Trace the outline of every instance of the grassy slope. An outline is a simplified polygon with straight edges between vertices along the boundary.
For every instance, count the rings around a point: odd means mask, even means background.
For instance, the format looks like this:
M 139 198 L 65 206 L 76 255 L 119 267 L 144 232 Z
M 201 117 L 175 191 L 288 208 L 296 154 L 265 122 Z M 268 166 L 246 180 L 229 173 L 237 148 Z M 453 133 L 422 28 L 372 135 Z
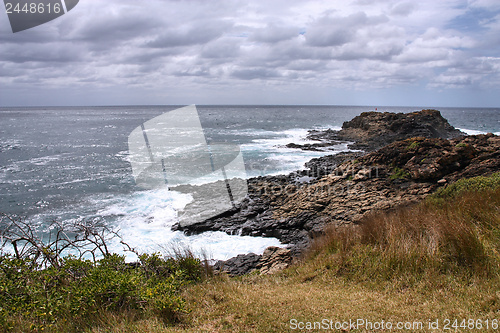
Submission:
M 320 321 L 325 318 L 337 321 L 362 318 L 372 321 L 421 321 L 426 326 L 430 320 L 440 319 L 440 329 L 433 332 L 443 331 L 443 319 L 476 319 L 487 320 L 500 319 L 500 255 L 500 173 L 493 176 L 461 181 L 438 193 L 424 203 L 411 207 L 401 208 L 389 214 L 374 214 L 366 219 L 361 226 L 347 231 L 329 230 L 326 236 L 316 242 L 307 257 L 289 269 L 272 276 L 248 276 L 231 279 L 224 276 L 215 277 L 187 288 L 184 293 L 190 313 L 185 314 L 178 325 L 165 329 L 156 318 L 127 324 L 122 318 L 111 318 L 113 332 L 290 332 L 290 319 L 307 322 Z M 93 332 L 103 332 L 96 328 Z

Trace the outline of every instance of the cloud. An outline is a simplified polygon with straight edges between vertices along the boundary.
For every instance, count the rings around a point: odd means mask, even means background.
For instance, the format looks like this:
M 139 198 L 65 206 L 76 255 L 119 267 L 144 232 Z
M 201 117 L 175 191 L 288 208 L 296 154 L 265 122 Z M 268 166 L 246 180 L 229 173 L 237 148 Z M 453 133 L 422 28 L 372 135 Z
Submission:
M 199 94 L 212 94 L 215 86 L 219 89 L 217 96 L 232 97 L 250 90 L 259 91 L 263 82 L 281 92 L 292 91 L 303 84 L 313 90 L 318 86 L 357 90 L 384 89 L 399 86 L 413 87 L 417 85 L 447 89 L 466 87 L 477 89 L 500 89 L 498 60 L 500 35 L 500 13 L 495 12 L 497 1 L 480 0 L 470 1 L 466 6 L 462 0 L 424 0 L 417 2 L 395 0 L 343 2 L 280 0 L 274 2 L 254 1 L 159 1 L 108 0 L 105 5 L 96 1 L 83 2 L 68 14 L 40 27 L 15 34 L 6 29 L 0 31 L 1 50 L 0 59 L 0 88 L 19 89 L 31 86 L 81 90 L 92 85 L 120 89 L 125 85 L 136 86 L 137 96 L 158 95 L 158 91 L 173 89 L 184 96 L 180 89 Z M 489 15 L 480 15 L 474 26 L 470 24 L 476 13 L 485 13 L 490 10 Z
M 146 47 L 161 48 L 167 48 L 181 46 L 185 46 L 205 44 L 222 36 L 230 27 L 230 25 L 221 21 L 212 21 L 208 22 L 196 22 L 190 25 L 185 25 L 178 27 L 172 27 L 153 40 L 145 44 Z
M 237 38 L 231 37 L 224 38 L 220 38 L 210 43 L 205 44 L 201 50 L 200 56 L 204 58 L 221 59 L 229 59 L 238 57 L 240 53 L 240 44 Z
M 49 63 L 56 66 L 62 66 L 66 63 L 71 62 L 77 62 L 83 59 L 82 50 L 80 47 L 76 46 L 69 48 L 64 44 L 53 42 L 44 44 L 32 43 L 22 45 L 10 43 L 3 46 L 2 57 L 2 61 L 6 63 L 15 63 L 22 64 L 32 62 L 39 63 L 40 67 L 47 66 L 43 63 Z
M 277 43 L 281 41 L 289 40 L 299 35 L 300 29 L 296 27 L 290 26 L 279 26 L 273 23 L 267 23 L 266 27 L 254 30 L 251 37 L 254 41 L 266 43 Z
M 455 31 L 445 31 L 432 28 L 430 28 L 422 34 L 406 45 L 403 52 L 393 60 L 402 63 L 418 63 L 427 64 L 431 66 L 442 66 L 449 65 L 459 54 L 463 54 L 463 49 L 470 49 L 474 47 L 476 43 L 470 38 Z M 435 63 L 441 60 L 441 63 Z
M 411 2 L 401 2 L 403 3 L 398 3 L 391 8 L 391 15 L 407 17 L 415 8 L 415 4 Z
M 455 66 L 447 68 L 444 72 L 431 79 L 429 83 L 429 87 L 450 88 L 463 88 L 469 86 L 477 85 L 485 87 L 493 87 L 500 82 L 500 57 L 479 57 L 477 58 L 467 59 L 463 61 L 456 63 Z
M 387 18 L 383 16 L 369 17 L 364 12 L 359 12 L 346 17 L 332 16 L 328 16 L 322 17 L 312 23 L 310 28 L 305 33 L 307 44 L 312 46 L 325 47 L 342 45 L 354 39 L 358 30 L 364 27 L 369 26 L 373 28 L 380 23 L 387 22 Z
M 496 0 L 469 0 L 468 3 L 469 7 L 474 8 L 482 8 L 490 10 L 500 10 L 500 3 Z
M 237 69 L 232 71 L 231 75 L 232 77 L 244 80 L 263 79 L 276 78 L 281 76 L 279 72 L 276 70 L 264 68 L 248 68 L 244 69 Z

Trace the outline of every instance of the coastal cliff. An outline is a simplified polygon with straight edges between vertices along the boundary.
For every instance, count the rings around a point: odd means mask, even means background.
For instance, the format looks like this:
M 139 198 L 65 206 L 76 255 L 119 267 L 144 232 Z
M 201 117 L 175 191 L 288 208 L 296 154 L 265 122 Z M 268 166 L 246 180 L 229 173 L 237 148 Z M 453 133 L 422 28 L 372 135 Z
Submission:
M 311 240 L 321 234 L 326 225 L 356 225 L 368 212 L 389 210 L 395 207 L 417 202 L 438 188 L 462 178 L 467 178 L 479 175 L 488 175 L 500 170 L 500 137 L 491 134 L 468 136 L 452 127 L 437 110 L 424 110 L 407 114 L 401 114 L 366 112 L 345 123 L 340 131 L 311 131 L 308 138 L 319 141 L 319 145 L 326 146 L 328 142 L 355 141 L 350 147 L 372 152 L 360 152 L 344 153 L 312 160 L 305 165 L 308 169 L 281 176 L 260 177 L 249 179 L 249 195 L 241 204 L 224 214 L 177 229 L 191 235 L 207 231 L 222 231 L 232 234 L 273 237 L 289 245 L 291 255 L 298 255 L 307 247 Z M 250 271 L 243 263 L 251 261 L 250 268 L 262 265 L 254 255 L 246 261 L 244 256 L 231 260 L 244 269 L 234 271 L 234 275 Z M 311 146 L 295 148 L 310 150 Z M 309 181 L 301 181 L 305 175 Z M 224 263 L 220 263 L 218 267 L 224 267 Z

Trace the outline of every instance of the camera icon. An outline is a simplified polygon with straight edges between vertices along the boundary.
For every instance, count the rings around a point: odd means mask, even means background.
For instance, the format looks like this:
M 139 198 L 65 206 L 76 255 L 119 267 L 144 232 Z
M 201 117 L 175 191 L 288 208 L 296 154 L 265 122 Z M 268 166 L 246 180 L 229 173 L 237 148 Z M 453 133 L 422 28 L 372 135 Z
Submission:
M 165 113 L 142 124 L 133 130 L 128 137 L 129 155 L 132 171 L 136 184 L 140 187 L 146 189 L 156 189 L 165 188 L 191 194 L 194 199 L 179 214 L 179 223 L 181 227 L 201 221 L 221 214 L 233 208 L 246 197 L 248 190 L 244 160 L 240 149 L 238 145 L 226 143 L 207 143 L 196 107 L 192 105 Z

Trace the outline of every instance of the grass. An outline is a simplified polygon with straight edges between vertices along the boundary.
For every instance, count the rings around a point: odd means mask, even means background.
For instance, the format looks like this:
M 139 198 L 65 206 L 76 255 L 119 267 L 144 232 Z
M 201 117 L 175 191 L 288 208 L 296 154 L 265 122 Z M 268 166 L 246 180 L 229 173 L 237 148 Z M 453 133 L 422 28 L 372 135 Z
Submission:
M 500 313 L 500 185 L 497 181 L 499 175 L 459 181 L 438 192 L 419 204 L 397 208 L 390 212 L 369 214 L 357 227 L 327 229 L 325 235 L 315 240 L 310 250 L 300 262 L 281 272 L 270 276 L 250 275 L 231 279 L 224 275 L 211 277 L 183 286 L 179 294 L 186 310 L 178 313 L 176 321 L 165 322 L 158 314 L 139 315 L 133 311 L 104 311 L 86 328 L 86 332 L 280 332 L 295 331 L 292 324 L 311 325 L 310 332 L 325 331 L 313 328 L 315 322 L 321 324 L 324 319 L 333 323 L 361 319 L 372 322 L 423 324 L 422 329 L 413 328 L 405 331 L 426 332 L 430 323 L 439 320 L 439 326 L 431 332 L 447 332 L 444 325 L 446 319 L 451 320 L 449 327 L 457 320 L 457 331 L 472 331 L 465 326 L 459 327 L 463 319 L 481 320 L 482 324 L 498 322 Z M 350 332 L 364 332 L 373 331 L 365 326 L 360 326 Z M 484 325 L 482 331 L 497 331 L 493 329 L 487 330 Z
M 316 240 L 307 256 L 298 264 L 274 276 L 250 276 L 234 279 L 218 277 L 190 287 L 185 293 L 187 304 L 192 310 L 183 320 L 182 324 L 167 330 L 173 332 L 279 332 L 292 331 L 290 319 L 305 323 L 321 322 L 325 319 L 339 321 L 362 318 L 372 321 L 421 322 L 427 329 L 430 321 L 441 320 L 437 331 L 444 331 L 444 319 L 457 320 L 458 331 L 470 331 L 460 326 L 462 319 L 495 320 L 500 312 L 499 252 L 500 248 L 500 187 L 483 185 L 498 176 L 494 175 L 485 179 L 461 181 L 440 192 L 424 202 L 410 207 L 401 207 L 389 213 L 375 213 L 367 217 L 359 227 L 329 229 L 324 236 Z M 367 331 L 364 327 L 359 327 L 358 332 Z M 446 201 L 435 201 L 446 196 Z

